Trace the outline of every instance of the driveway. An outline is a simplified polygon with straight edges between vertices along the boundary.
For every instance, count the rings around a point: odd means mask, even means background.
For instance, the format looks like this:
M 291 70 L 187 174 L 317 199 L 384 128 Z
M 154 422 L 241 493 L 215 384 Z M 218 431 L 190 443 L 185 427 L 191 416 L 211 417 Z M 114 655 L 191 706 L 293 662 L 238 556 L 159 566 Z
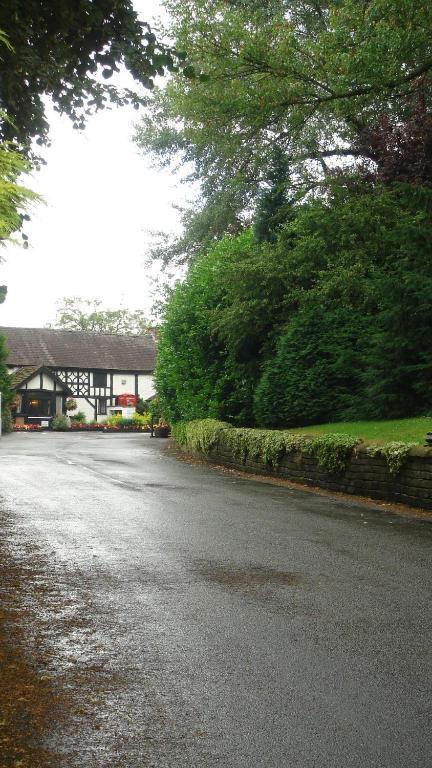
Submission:
M 432 525 L 404 520 L 349 502 L 265 484 L 181 462 L 165 451 L 166 441 L 149 439 L 148 435 L 16 434 L 0 440 L 0 554 L 4 571 L 3 593 L 7 626 L 45 709 L 22 714 L 35 765 L 118 768 L 259 768 L 424 768 L 430 761 L 431 583 Z

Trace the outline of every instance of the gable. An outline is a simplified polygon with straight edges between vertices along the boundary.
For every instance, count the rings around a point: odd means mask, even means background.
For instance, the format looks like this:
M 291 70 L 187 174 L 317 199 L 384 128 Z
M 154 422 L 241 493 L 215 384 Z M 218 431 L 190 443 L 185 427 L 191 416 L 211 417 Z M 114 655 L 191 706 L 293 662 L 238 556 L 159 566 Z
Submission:
M 14 371 L 11 378 L 12 387 L 16 390 L 42 390 L 62 392 L 69 395 L 71 391 L 59 378 L 55 373 L 44 367 L 39 367 L 25 366 Z

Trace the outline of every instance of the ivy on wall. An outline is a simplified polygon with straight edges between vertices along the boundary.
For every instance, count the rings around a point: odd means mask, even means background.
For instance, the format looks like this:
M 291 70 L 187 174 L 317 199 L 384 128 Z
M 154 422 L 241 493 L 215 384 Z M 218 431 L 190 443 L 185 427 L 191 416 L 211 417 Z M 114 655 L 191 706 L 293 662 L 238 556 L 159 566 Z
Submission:
M 212 449 L 225 447 L 231 451 L 235 458 L 244 464 L 248 459 L 261 462 L 274 469 L 278 467 L 284 456 L 295 453 L 314 457 L 320 469 L 334 475 L 343 474 L 351 457 L 362 447 L 369 456 L 381 456 L 385 458 L 389 472 L 394 476 L 399 473 L 414 443 L 392 442 L 381 445 L 365 445 L 358 438 L 348 435 L 330 434 L 314 437 L 287 431 L 270 430 L 246 428 L 234 428 L 228 423 L 212 419 L 177 422 L 172 429 L 172 436 L 182 448 L 208 456 Z

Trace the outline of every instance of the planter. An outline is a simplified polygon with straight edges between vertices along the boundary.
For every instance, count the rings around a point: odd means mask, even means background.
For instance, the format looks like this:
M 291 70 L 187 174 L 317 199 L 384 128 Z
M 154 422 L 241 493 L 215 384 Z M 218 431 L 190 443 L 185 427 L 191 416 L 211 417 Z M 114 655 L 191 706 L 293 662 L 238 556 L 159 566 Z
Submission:
M 170 429 L 168 426 L 164 427 L 155 427 L 154 430 L 154 437 L 163 438 L 168 438 L 170 433 Z

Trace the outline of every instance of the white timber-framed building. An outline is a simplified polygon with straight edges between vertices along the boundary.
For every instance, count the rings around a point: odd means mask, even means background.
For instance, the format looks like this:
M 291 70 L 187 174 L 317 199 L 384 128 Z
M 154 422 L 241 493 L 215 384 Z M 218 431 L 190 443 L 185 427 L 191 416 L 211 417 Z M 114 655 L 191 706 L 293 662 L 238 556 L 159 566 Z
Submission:
M 71 398 L 76 401 L 77 410 L 84 413 L 88 421 L 104 421 L 117 406 L 117 398 L 121 395 L 130 394 L 145 401 L 154 395 L 153 377 L 156 353 L 156 343 L 153 335 L 128 336 L 41 328 L 0 327 L 0 334 L 5 337 L 9 353 L 8 366 L 16 396 L 13 411 L 15 422 L 25 424 L 40 424 L 48 428 L 54 415 L 66 412 L 66 401 Z

